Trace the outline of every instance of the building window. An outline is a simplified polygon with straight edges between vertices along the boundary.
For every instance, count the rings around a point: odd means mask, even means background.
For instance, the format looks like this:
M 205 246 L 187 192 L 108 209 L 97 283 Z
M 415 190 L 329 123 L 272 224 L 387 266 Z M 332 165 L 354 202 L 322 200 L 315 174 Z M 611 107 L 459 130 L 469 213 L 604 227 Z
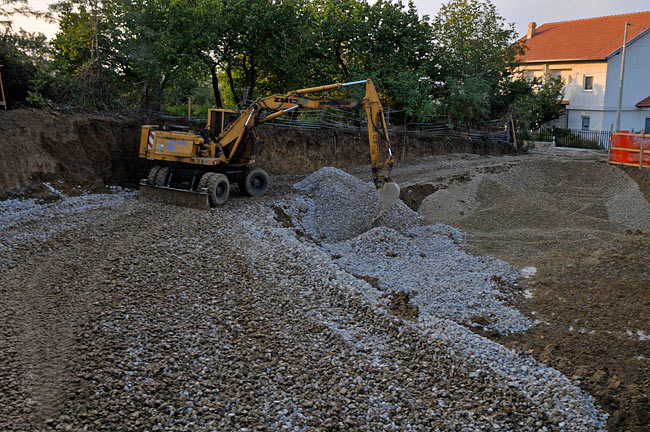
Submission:
M 582 130 L 589 130 L 590 124 L 590 117 L 586 116 L 582 116 L 581 119 L 581 126 Z
M 645 125 L 644 129 L 645 133 L 650 134 L 650 117 L 647 117 L 645 120 Z
M 591 75 L 585 75 L 584 78 L 584 84 L 583 88 L 585 91 L 589 91 L 593 90 L 593 76 Z

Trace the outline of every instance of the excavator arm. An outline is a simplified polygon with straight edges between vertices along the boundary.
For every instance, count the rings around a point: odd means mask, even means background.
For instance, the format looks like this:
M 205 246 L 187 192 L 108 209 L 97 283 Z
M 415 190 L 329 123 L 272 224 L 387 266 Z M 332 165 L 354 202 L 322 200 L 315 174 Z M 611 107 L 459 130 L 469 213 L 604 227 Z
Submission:
M 380 208 L 389 208 L 399 197 L 399 186 L 390 179 L 389 175 L 394 163 L 389 137 L 382 106 L 372 80 L 366 80 L 344 83 L 339 83 L 291 91 L 285 94 L 278 94 L 258 99 L 245 111 L 226 129 L 220 135 L 218 141 L 229 159 L 234 157 L 248 132 L 260 124 L 273 120 L 297 109 L 309 109 L 328 108 L 351 109 L 363 108 L 366 113 L 368 129 L 370 157 L 374 183 L 379 191 Z M 339 89 L 343 87 L 365 83 L 366 91 L 363 99 L 354 101 L 323 97 L 318 98 L 306 96 L 307 94 Z M 382 148 L 385 154 L 385 159 L 381 158 Z M 265 116 L 261 115 L 270 111 L 274 112 Z

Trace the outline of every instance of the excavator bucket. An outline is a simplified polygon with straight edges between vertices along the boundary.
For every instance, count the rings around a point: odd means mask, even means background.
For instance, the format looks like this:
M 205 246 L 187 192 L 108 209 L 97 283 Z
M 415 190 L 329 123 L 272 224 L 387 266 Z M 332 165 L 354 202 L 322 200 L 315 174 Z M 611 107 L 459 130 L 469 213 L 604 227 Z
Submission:
M 389 208 L 399 199 L 400 193 L 400 186 L 395 182 L 391 181 L 389 182 L 384 182 L 381 187 L 377 189 L 379 200 L 379 208 L 380 212 L 385 210 Z
M 151 186 L 144 181 L 140 183 L 140 192 L 139 196 L 141 200 L 157 202 L 182 206 L 200 209 L 210 209 L 207 191 L 205 189 L 201 192 L 196 192 L 187 190 L 162 187 Z

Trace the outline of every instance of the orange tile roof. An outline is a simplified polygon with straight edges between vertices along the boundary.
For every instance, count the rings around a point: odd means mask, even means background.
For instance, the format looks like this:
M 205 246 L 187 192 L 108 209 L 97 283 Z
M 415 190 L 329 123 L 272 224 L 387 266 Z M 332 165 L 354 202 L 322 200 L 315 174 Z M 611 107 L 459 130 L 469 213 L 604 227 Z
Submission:
M 650 107 L 650 96 L 647 97 L 636 104 L 636 106 L 640 108 L 645 107 Z
M 525 35 L 521 40 L 528 48 L 523 57 L 523 62 L 528 62 L 552 60 L 563 60 L 604 59 L 610 54 L 622 46 L 625 21 L 631 24 L 628 29 L 628 41 L 632 39 L 650 27 L 650 11 L 592 18 L 543 24 L 536 29 L 536 34 L 527 41 Z

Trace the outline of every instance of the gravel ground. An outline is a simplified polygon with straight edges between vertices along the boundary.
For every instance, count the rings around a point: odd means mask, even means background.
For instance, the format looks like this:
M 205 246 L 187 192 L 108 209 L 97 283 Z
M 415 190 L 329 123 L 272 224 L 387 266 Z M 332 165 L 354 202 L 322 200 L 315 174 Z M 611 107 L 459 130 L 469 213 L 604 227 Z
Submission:
M 370 232 L 362 219 L 338 231 L 307 230 L 314 225 L 283 226 L 273 208 L 281 200 L 287 210 L 305 208 L 317 224 L 345 224 L 347 220 L 329 219 L 311 204 L 320 191 L 312 190 L 306 199 L 304 191 L 245 200 L 234 195 L 226 205 L 210 212 L 134 201 L 129 193 L 91 196 L 97 206 L 85 210 L 66 204 L 72 197 L 38 210 L 16 202 L 2 208 L 3 242 L 9 251 L 0 285 L 0 430 L 312 430 L 585 430 L 605 430 L 605 416 L 589 397 L 556 371 L 479 336 L 448 319 L 433 317 L 415 322 L 390 315 L 382 292 L 356 276 L 329 251 L 365 236 L 373 259 L 378 256 L 372 247 L 380 233 L 401 251 L 405 266 L 424 259 L 415 250 L 441 254 L 443 248 L 456 251 L 463 233 L 442 226 L 418 227 L 418 218 L 411 216 L 398 231 L 385 225 L 398 224 L 399 217 L 389 212 Z M 457 276 L 462 280 L 482 265 L 488 274 L 498 273 L 496 261 L 466 255 L 467 265 Z M 333 205 L 331 214 L 350 210 L 353 200 Z M 502 266 L 504 281 L 515 278 L 512 268 Z M 412 232 L 416 234 L 405 246 L 397 241 Z M 350 248 L 345 257 L 352 263 L 357 251 Z M 305 228 L 310 237 L 295 232 Z M 462 291 L 472 299 L 472 290 Z M 438 301 L 432 290 L 430 301 Z
M 106 217 L 116 210 L 125 211 L 122 206 L 136 197 L 136 192 L 120 189 L 110 196 L 99 194 L 68 197 L 60 195 L 64 198 L 47 204 L 35 199 L 15 199 L 0 201 L 0 254 L 5 259 L 9 258 L 8 254 L 18 245 L 31 240 L 46 239 L 59 232 L 71 229 L 78 229 L 82 226 L 96 222 L 97 218 Z M 0 262 L 4 261 L 0 257 Z

